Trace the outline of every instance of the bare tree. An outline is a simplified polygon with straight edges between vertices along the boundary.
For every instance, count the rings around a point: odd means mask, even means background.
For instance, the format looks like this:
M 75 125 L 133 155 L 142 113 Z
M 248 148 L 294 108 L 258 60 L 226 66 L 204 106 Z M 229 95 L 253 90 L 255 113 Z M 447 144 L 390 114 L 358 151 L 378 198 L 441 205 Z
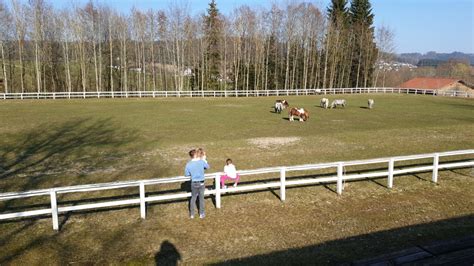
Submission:
M 378 84 L 378 80 L 380 72 L 383 72 L 382 87 L 385 87 L 385 82 L 386 72 L 383 67 L 383 63 L 387 62 L 388 63 L 393 59 L 393 55 L 395 51 L 394 38 L 394 31 L 388 26 L 383 25 L 377 29 L 376 34 L 376 41 L 378 49 L 377 59 L 378 65 L 374 79 L 375 79 L 373 83 L 374 85 Z
M 9 92 L 9 81 L 7 73 L 7 64 L 5 54 L 5 47 L 10 37 L 11 19 L 10 11 L 8 9 L 3 0 L 0 0 L 0 50 L 2 62 L 2 72 L 4 80 L 4 92 L 7 93 Z

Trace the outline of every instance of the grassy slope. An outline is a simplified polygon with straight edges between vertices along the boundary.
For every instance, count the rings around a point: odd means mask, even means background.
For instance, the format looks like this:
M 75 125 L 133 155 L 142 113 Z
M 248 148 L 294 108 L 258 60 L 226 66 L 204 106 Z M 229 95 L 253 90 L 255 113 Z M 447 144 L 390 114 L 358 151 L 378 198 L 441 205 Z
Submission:
M 473 100 L 404 95 L 371 95 L 375 100 L 375 110 L 359 108 L 366 105 L 367 95 L 344 95 L 350 105 L 346 109 L 324 110 L 317 107 L 320 97 L 287 97 L 291 105 L 310 109 L 310 120 L 306 123 L 289 123 L 284 116 L 272 113 L 270 108 L 275 98 L 221 99 L 157 99 L 0 102 L 0 165 L 4 170 L 0 174 L 0 190 L 7 191 L 74 184 L 180 175 L 189 149 L 198 145 L 207 149 L 214 170 L 220 170 L 226 157 L 232 157 L 240 169 L 388 156 L 470 148 L 474 148 L 474 104 Z M 281 251 L 275 255 L 276 262 L 284 259 L 308 263 L 316 257 L 320 262 L 339 262 L 402 247 L 409 241 L 414 242 L 466 234 L 474 231 L 472 224 L 463 226 L 474 214 L 472 169 L 444 172 L 440 175 L 441 185 L 435 187 L 427 182 L 429 174 L 396 179 L 394 190 L 389 191 L 370 181 L 350 184 L 341 198 L 324 187 L 308 187 L 289 190 L 287 203 L 283 204 L 270 192 L 223 197 L 223 209 L 216 211 L 208 200 L 208 219 L 201 221 L 186 220 L 186 203 L 149 206 L 149 219 L 139 222 L 137 208 L 68 216 L 61 232 L 57 235 L 51 232 L 49 219 L 0 224 L 1 239 L 0 262 L 38 262 L 39 254 L 48 254 L 44 260 L 63 264 L 68 262 L 121 261 L 152 262 L 165 241 L 169 241 L 177 248 L 185 262 L 219 262 L 227 259 L 252 257 L 245 262 L 260 263 L 270 259 L 250 256 Z M 284 146 L 260 146 L 249 143 L 249 139 L 264 137 L 299 137 L 300 141 Z M 411 229 L 416 224 L 455 218 L 465 217 L 426 227 Z M 393 228 L 394 233 L 376 233 Z M 340 253 L 340 247 L 353 251 Z M 397 240 L 399 234 L 407 237 Z

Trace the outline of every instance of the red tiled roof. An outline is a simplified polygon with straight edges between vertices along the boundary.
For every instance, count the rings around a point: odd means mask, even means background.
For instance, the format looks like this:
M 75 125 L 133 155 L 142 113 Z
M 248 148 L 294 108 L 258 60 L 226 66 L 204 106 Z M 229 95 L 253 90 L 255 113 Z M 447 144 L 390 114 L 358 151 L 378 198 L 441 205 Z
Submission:
M 405 82 L 400 85 L 401 88 L 408 88 L 427 89 L 440 89 L 447 86 L 460 81 L 459 79 L 437 78 L 414 78 Z

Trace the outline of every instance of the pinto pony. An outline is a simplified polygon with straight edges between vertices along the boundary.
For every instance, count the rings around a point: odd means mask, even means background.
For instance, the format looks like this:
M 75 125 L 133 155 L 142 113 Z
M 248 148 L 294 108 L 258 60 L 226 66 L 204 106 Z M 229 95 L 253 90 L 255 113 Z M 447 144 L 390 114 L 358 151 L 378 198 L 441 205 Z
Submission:
M 372 109 L 374 104 L 374 100 L 373 99 L 369 99 L 368 102 L 368 108 L 371 109 Z
M 326 109 L 329 107 L 329 100 L 326 98 L 322 98 L 320 102 L 320 107 Z
M 303 108 L 296 108 L 294 107 L 290 109 L 288 114 L 289 116 L 289 121 L 294 121 L 294 118 L 295 116 L 299 118 L 299 121 L 304 122 L 302 121 L 307 121 L 308 118 L 309 120 L 309 115 L 308 111 Z
M 337 108 L 335 107 L 340 106 L 345 107 L 346 105 L 346 100 L 342 99 L 338 99 L 334 100 L 331 104 L 331 109 L 333 108 Z
M 282 110 L 289 107 L 289 105 L 288 101 L 284 100 L 276 100 L 274 107 L 275 111 L 275 113 L 281 113 Z

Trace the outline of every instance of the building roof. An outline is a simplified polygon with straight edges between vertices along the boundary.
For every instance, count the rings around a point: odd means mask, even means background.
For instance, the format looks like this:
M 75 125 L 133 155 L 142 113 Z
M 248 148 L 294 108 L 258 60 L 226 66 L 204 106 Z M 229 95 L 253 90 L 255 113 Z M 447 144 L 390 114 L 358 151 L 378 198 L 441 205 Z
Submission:
M 401 88 L 407 88 L 428 89 L 440 89 L 442 88 L 450 85 L 457 82 L 461 82 L 462 81 L 458 79 L 440 78 L 414 78 L 405 82 L 400 85 Z

